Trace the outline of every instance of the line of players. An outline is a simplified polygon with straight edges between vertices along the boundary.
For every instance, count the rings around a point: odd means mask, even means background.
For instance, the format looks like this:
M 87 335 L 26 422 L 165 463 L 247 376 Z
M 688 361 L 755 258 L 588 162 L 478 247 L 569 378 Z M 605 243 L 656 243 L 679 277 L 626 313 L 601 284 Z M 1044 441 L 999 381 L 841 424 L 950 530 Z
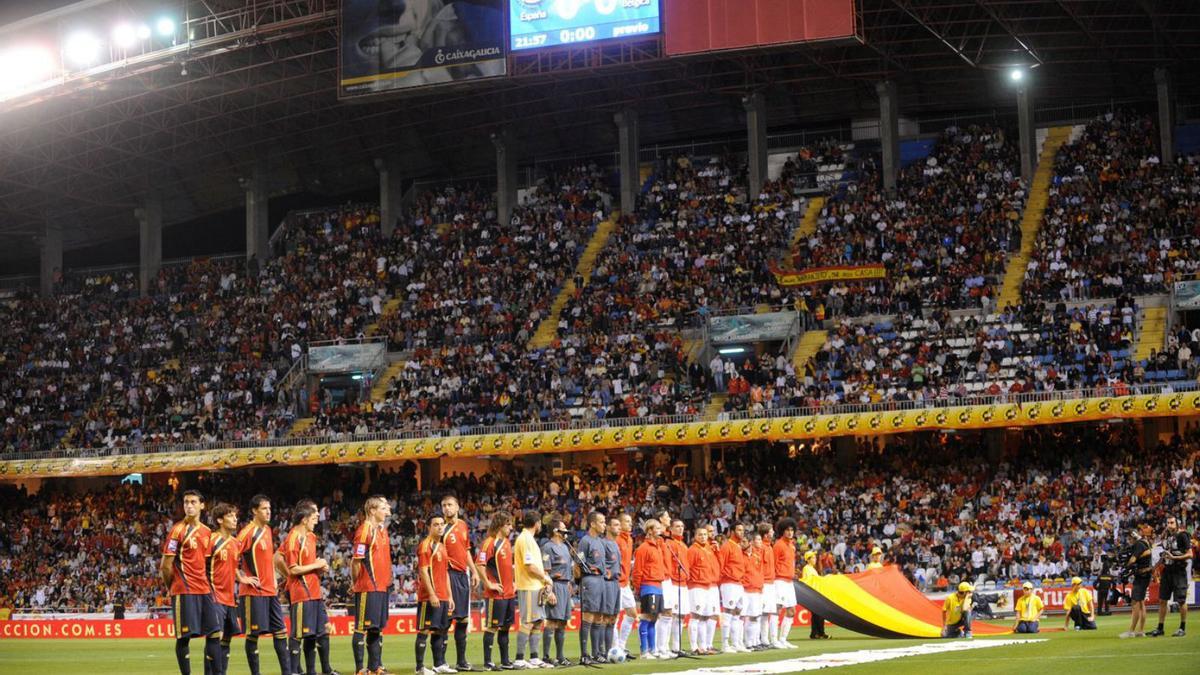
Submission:
M 540 539 L 543 517 L 533 510 L 522 514 L 520 534 L 510 543 L 515 523 L 509 513 L 494 513 L 487 536 L 476 552 L 456 497 L 447 495 L 418 547 L 418 592 L 416 670 L 419 675 L 475 670 L 465 657 L 472 585 L 484 591 L 484 658 L 488 670 L 523 669 L 573 665 L 564 656 L 565 629 L 573 610 L 572 588 L 577 588 L 582 618 L 580 634 L 581 665 L 604 664 L 612 654 L 622 657 L 637 615 L 641 658 L 668 659 L 681 655 L 683 617 L 688 617 L 689 644 L 696 655 L 713 654 L 718 616 L 724 653 L 792 648 L 787 639 L 795 615 L 795 523 L 789 519 L 750 527 L 739 523 L 719 546 L 712 525 L 697 527 L 691 546 L 684 544 L 684 523 L 664 511 L 642 524 L 645 540 L 633 551 L 633 520 L 627 513 L 610 519 L 595 511 L 587 517 L 587 534 L 572 546 L 564 522 L 552 518 L 547 536 Z M 162 550 L 161 576 L 172 597 L 177 661 L 182 675 L 190 675 L 189 639 L 205 639 L 205 675 L 226 673 L 232 636 L 246 634 L 245 652 L 252 675 L 260 675 L 258 638 L 270 633 L 282 675 L 298 675 L 303 652 L 306 675 L 314 675 L 318 656 L 323 675 L 337 675 L 330 665 L 328 616 L 319 577 L 330 569 L 328 561 L 316 555 L 317 506 L 310 499 L 297 503 L 280 551 L 274 550 L 270 498 L 258 494 L 250 500 L 251 522 L 239 531 L 237 508 L 219 503 L 212 511 L 215 533 L 199 520 L 205 504 L 198 490 L 182 493 L 184 519 L 173 526 Z M 391 507 L 383 496 L 367 498 L 353 542 L 352 566 L 354 629 L 352 645 L 357 675 L 382 675 L 383 630 L 388 620 L 388 595 L 392 582 L 391 547 L 387 527 Z M 275 575 L 285 579 L 290 605 L 291 629 L 286 628 Z M 520 612 L 515 661 L 509 658 L 509 633 Z M 802 578 L 817 576 L 812 553 L 807 553 Z M 454 634 L 456 666 L 446 663 L 449 634 Z M 816 616 L 810 638 L 828 637 Z M 424 667 L 427 648 L 433 649 L 433 670 Z M 493 662 L 493 648 L 499 647 L 500 662 Z M 557 658 L 549 659 L 552 642 Z

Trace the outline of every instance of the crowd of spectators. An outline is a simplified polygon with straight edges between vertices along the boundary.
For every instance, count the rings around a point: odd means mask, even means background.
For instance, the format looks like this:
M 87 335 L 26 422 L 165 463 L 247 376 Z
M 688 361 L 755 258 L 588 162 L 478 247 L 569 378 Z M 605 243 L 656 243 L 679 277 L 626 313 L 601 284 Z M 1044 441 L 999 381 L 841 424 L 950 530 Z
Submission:
M 1027 268 L 1023 290 L 1025 297 L 1049 300 L 1109 297 L 1166 292 L 1174 280 L 1194 276 L 1200 267 L 1200 156 L 1180 156 L 1174 164 L 1163 164 L 1157 152 L 1158 135 L 1153 117 L 1111 112 L 1088 123 L 1078 139 L 1061 147 L 1056 157 L 1052 187 L 1034 255 Z
M 886 280 L 831 284 L 803 294 L 798 302 L 829 317 L 920 311 L 923 306 L 994 309 L 994 299 L 1009 254 L 1020 247 L 1020 220 L 1027 192 L 1021 181 L 1018 149 L 1010 133 L 994 124 L 947 128 L 926 159 L 902 169 L 894 193 L 883 192 L 877 165 L 872 157 L 861 158 L 859 179 L 832 193 L 819 216 L 816 231 L 799 243 L 791 261 L 797 269 L 833 266 L 885 265 Z
M 1148 518 L 1160 524 L 1169 513 L 1190 524 L 1200 519 L 1200 432 L 1194 428 L 1154 447 L 1140 447 L 1136 425 L 1080 425 L 1027 429 L 1018 447 L 996 456 L 981 434 L 914 434 L 861 440 L 852 459 L 830 452 L 792 451 L 777 445 L 722 452 L 707 472 L 689 465 L 690 450 L 658 449 L 571 468 L 562 474 L 516 462 L 481 474 L 445 474 L 437 485 L 418 485 L 414 463 L 392 473 L 357 469 L 267 469 L 187 477 L 214 502 L 245 503 L 253 493 L 266 492 L 272 499 L 277 538 L 285 535 L 289 505 L 305 495 L 320 503 L 319 547 L 333 569 L 324 582 L 332 604 L 349 602 L 349 545 L 362 495 L 380 492 L 393 503 L 394 603 L 412 602 L 415 585 L 413 554 L 422 525 L 448 489 L 459 495 L 470 530 L 480 539 L 495 510 L 557 512 L 573 531 L 581 528 L 591 509 L 634 513 L 638 522 L 665 506 L 690 526 L 711 521 L 722 536 L 738 521 L 763 522 L 787 515 L 798 519 L 797 549 L 817 551 L 823 572 L 862 570 L 873 545 L 922 588 L 938 589 L 963 579 L 1004 580 L 1098 574 L 1102 556 L 1119 550 L 1132 520 Z M 165 606 L 155 572 L 163 536 L 178 513 L 178 482 L 104 487 L 87 493 L 67 481 L 51 481 L 33 496 L 9 487 L 0 490 L 0 605 L 47 611 L 67 609 L 103 611 L 119 599 L 132 611 Z

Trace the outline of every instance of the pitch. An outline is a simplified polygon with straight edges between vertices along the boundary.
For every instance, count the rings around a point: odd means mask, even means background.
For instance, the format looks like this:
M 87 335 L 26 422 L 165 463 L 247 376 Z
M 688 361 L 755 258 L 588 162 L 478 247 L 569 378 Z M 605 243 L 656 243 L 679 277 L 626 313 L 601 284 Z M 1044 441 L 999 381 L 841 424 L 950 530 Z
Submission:
M 1099 630 L 1092 632 L 1052 632 L 1034 636 L 1045 641 L 977 650 L 901 658 L 880 663 L 839 666 L 838 674 L 879 673 L 882 667 L 891 675 L 926 675 L 935 669 L 979 674 L 1041 671 L 1059 674 L 1132 673 L 1152 672 L 1156 675 L 1190 674 L 1200 672 L 1200 636 L 1194 633 L 1184 638 L 1144 638 L 1120 641 L 1116 635 L 1127 627 L 1128 616 L 1100 617 Z M 176 671 L 171 642 L 164 640 L 0 640 L 0 671 L 6 675 L 119 673 L 123 675 L 159 675 Z M 806 639 L 793 640 L 798 649 L 668 661 L 635 661 L 593 669 L 578 667 L 563 669 L 571 672 L 662 673 L 790 660 L 815 655 L 891 648 L 942 642 L 926 640 L 885 640 L 866 638 L 833 627 L 833 640 L 813 642 Z M 413 672 L 412 636 L 387 636 L 386 661 L 390 672 L 400 675 Z M 339 637 L 333 640 L 333 665 L 344 675 L 351 673 L 349 638 Z M 230 673 L 248 673 L 239 639 L 232 647 Z M 479 639 L 470 640 L 470 660 L 477 666 L 483 662 Z M 202 672 L 200 650 L 193 649 L 194 672 Z M 1050 617 L 1043 625 L 1058 626 L 1061 617 Z M 568 656 L 573 646 L 574 633 L 568 636 Z M 636 643 L 631 640 L 629 646 L 636 652 Z M 268 666 L 262 672 L 274 673 Z

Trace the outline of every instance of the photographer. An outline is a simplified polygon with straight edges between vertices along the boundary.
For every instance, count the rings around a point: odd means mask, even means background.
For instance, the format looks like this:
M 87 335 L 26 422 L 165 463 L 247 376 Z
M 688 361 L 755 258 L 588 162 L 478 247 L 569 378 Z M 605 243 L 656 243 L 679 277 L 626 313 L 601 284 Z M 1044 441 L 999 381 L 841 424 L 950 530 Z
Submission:
M 1097 578 L 1096 590 L 1098 610 L 1097 614 L 1101 616 L 1108 616 L 1112 613 L 1110 607 L 1111 597 L 1114 586 L 1115 578 L 1112 569 L 1112 560 L 1110 556 L 1106 554 L 1101 557 L 1101 568 Z
M 1188 561 L 1192 558 L 1191 539 L 1188 532 L 1180 527 L 1176 517 L 1172 516 L 1167 519 L 1167 537 L 1163 544 L 1162 558 L 1164 565 L 1160 581 L 1160 595 L 1157 628 L 1149 633 L 1150 638 L 1164 635 L 1164 624 L 1170 608 L 1170 602 L 1173 598 L 1179 604 L 1180 616 L 1180 627 L 1172 636 L 1177 637 L 1185 637 L 1187 609 Z
M 1126 552 L 1125 566 L 1133 578 L 1131 598 L 1132 609 L 1130 629 L 1120 634 L 1120 638 L 1144 637 L 1145 611 L 1145 602 L 1147 590 L 1152 578 L 1152 566 L 1151 547 L 1148 541 L 1152 527 L 1147 523 L 1142 523 L 1131 530 L 1132 542 Z

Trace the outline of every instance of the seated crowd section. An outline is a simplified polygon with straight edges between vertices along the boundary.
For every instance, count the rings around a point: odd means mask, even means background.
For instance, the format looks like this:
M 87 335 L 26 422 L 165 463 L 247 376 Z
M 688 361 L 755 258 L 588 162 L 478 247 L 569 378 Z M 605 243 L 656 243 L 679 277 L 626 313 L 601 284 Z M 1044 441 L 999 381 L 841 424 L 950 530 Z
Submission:
M 990 455 L 980 434 L 914 434 L 862 443 L 854 459 L 840 465 L 833 452 L 789 454 L 784 446 L 757 446 L 724 455 L 707 473 L 687 470 L 689 451 L 630 453 L 556 475 L 518 462 L 477 475 L 446 475 L 435 485 L 417 485 L 414 463 L 390 473 L 354 468 L 278 468 L 194 474 L 194 484 L 104 485 L 89 491 L 70 481 L 47 481 L 36 495 L 0 486 L 0 606 L 25 611 L 108 611 L 119 601 L 130 611 L 168 610 L 157 572 L 163 538 L 180 513 L 179 490 L 195 486 L 205 493 L 210 508 L 222 500 L 238 506 L 245 524 L 248 499 L 269 485 L 275 538 L 285 536 L 292 503 L 309 496 L 319 503 L 318 550 L 333 569 L 324 582 L 330 604 L 344 609 L 350 602 L 350 543 L 365 494 L 382 493 L 392 502 L 393 605 L 415 602 L 415 549 L 427 518 L 447 490 L 458 494 L 474 538 L 481 540 L 494 512 L 537 509 L 548 518 L 556 511 L 576 535 L 593 509 L 634 514 L 636 523 L 665 507 L 691 527 L 710 522 L 725 537 L 736 522 L 773 522 L 785 516 L 797 519 L 797 552 L 814 550 L 822 572 L 863 570 L 873 545 L 922 589 L 943 589 L 964 579 L 1010 584 L 1028 580 L 1047 585 L 1075 575 L 1093 579 L 1104 567 L 1102 556 L 1115 556 L 1132 521 L 1172 514 L 1189 523 L 1200 517 L 1200 505 L 1190 497 L 1200 491 L 1200 433 L 1195 429 L 1156 446 L 1141 448 L 1133 425 L 1081 425 L 1026 430 L 1001 458 Z
M 940 134 L 929 155 L 902 170 L 895 193 L 884 193 L 870 150 L 828 140 L 800 150 L 757 195 L 749 194 L 745 162 L 731 157 L 672 157 L 661 160 L 642 186 L 636 212 L 616 215 L 610 169 L 580 162 L 542 170 L 506 224 L 498 221 L 494 194 L 482 185 L 449 185 L 418 194 L 386 238 L 375 207 L 352 205 L 290 215 L 270 261 L 213 258 L 164 267 L 144 296 L 132 271 L 67 274 L 51 299 L 20 291 L 0 301 L 0 407 L 0 453 L 76 448 L 102 451 L 155 443 L 270 440 L 288 434 L 297 416 L 316 415 L 304 434 L 319 436 L 411 430 L 448 431 L 480 426 L 704 413 L 718 393 L 727 412 L 899 401 L 941 401 L 991 395 L 1195 380 L 1200 359 L 1200 331 L 1175 330 L 1146 360 L 1135 359 L 1142 310 L 1133 296 L 1163 291 L 1172 280 L 1196 272 L 1199 179 L 1195 157 L 1164 167 L 1153 154 L 1153 119 L 1118 113 L 1093 120 L 1059 151 L 1047 212 L 1025 280 L 1023 305 L 998 307 L 995 298 L 1006 265 L 1019 246 L 1025 198 L 1013 132 L 992 124 L 952 127 Z M 384 336 L 404 365 L 382 388 L 384 396 L 336 403 L 282 384 L 285 376 L 311 343 L 358 338 L 369 333 Z M 828 339 L 807 363 L 773 347 L 744 360 L 696 356 L 696 334 L 709 316 L 766 309 L 798 309 L 802 329 L 827 329 Z M 781 260 L 796 268 L 882 264 L 887 279 L 788 288 L 778 285 L 772 270 Z M 612 228 L 586 279 L 575 273 L 585 248 L 606 220 Z M 570 288 L 550 340 L 531 344 L 562 288 Z M 799 232 L 812 193 L 828 192 L 810 232 Z

